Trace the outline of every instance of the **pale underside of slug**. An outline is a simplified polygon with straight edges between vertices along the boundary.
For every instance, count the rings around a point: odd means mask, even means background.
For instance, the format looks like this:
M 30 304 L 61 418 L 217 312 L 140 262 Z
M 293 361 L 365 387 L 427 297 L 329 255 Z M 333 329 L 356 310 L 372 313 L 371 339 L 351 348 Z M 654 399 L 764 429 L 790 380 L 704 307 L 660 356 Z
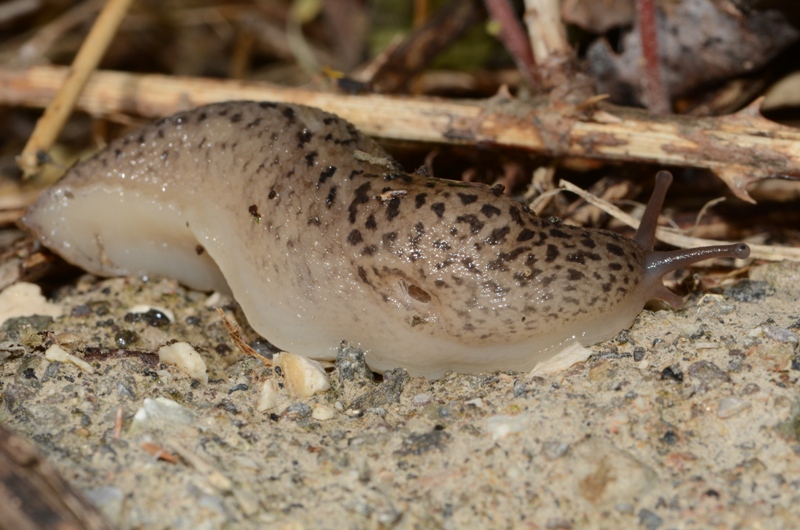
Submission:
M 610 338 L 631 324 L 649 298 L 662 298 L 677 306 L 681 299 L 664 288 L 660 276 L 676 264 L 704 258 L 652 254 L 652 237 L 635 241 L 609 231 L 584 229 L 546 222 L 497 190 L 403 173 L 377 144 L 338 117 L 313 108 L 270 103 L 230 102 L 206 106 L 159 121 L 113 142 L 95 156 L 76 165 L 26 213 L 23 224 L 68 261 L 98 275 L 170 276 L 195 289 L 231 291 L 254 329 L 281 349 L 320 359 L 333 359 L 342 340 L 364 349 L 369 366 L 379 371 L 402 366 L 413 375 L 440 376 L 446 371 L 528 370 L 575 341 L 588 345 Z M 744 256 L 741 247 L 705 254 Z

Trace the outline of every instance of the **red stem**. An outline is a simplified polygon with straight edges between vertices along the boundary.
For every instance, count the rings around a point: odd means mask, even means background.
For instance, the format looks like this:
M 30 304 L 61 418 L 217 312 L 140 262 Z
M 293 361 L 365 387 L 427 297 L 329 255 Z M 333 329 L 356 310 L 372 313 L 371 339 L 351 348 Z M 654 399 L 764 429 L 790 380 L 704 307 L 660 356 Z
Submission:
M 637 10 L 641 44 L 644 61 L 644 85 L 645 101 L 650 111 L 657 114 L 668 114 L 671 110 L 670 99 L 665 85 L 663 81 L 661 65 L 658 47 L 658 34 L 656 21 L 655 0 L 637 0 Z
M 501 28 L 500 38 L 526 81 L 533 87 L 538 85 L 534 74 L 536 65 L 530 43 L 524 30 L 519 20 L 516 16 L 510 4 L 510 0 L 484 0 L 489 15 L 499 23 Z

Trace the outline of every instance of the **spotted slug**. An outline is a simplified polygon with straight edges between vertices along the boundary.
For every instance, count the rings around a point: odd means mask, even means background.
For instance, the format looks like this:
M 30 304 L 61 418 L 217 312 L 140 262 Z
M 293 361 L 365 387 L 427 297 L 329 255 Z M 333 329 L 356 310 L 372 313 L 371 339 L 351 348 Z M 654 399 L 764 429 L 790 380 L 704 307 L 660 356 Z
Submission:
M 296 105 L 244 101 L 213 104 L 165 118 L 116 140 L 94 156 L 74 166 L 27 211 L 21 223 L 43 243 L 69 261 L 96 275 L 170 276 L 195 289 L 232 292 L 254 330 L 281 349 L 319 359 L 333 359 L 342 340 L 364 349 L 369 366 L 377 372 L 401 366 L 412 374 L 439 377 L 446 371 L 528 370 L 575 341 L 587 346 L 612 337 L 632 323 L 649 299 L 660 299 L 679 309 L 683 300 L 662 285 L 664 273 L 713 257 L 747 257 L 750 248 L 743 244 L 662 252 L 653 251 L 654 231 L 671 175 L 662 171 L 639 229 L 633 240 L 610 231 L 579 228 L 540 218 L 496 188 L 471 185 L 406 173 L 373 141 L 343 119 L 317 109 Z

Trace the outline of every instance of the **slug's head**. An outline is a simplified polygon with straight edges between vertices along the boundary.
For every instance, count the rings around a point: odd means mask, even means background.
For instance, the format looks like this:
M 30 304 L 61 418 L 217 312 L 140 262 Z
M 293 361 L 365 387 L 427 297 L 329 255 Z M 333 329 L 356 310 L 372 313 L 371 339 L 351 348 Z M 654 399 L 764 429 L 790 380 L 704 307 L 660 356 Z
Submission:
M 661 281 L 665 274 L 707 259 L 718 258 L 747 258 L 751 252 L 749 246 L 744 243 L 667 251 L 654 251 L 653 247 L 658 218 L 667 191 L 672 181 L 672 175 L 666 171 L 661 171 L 657 174 L 655 188 L 643 216 L 639 227 L 633 240 L 644 253 L 642 266 L 644 270 L 644 279 L 642 283 L 647 299 L 659 299 L 665 301 L 678 310 L 683 306 L 683 299 L 666 288 Z

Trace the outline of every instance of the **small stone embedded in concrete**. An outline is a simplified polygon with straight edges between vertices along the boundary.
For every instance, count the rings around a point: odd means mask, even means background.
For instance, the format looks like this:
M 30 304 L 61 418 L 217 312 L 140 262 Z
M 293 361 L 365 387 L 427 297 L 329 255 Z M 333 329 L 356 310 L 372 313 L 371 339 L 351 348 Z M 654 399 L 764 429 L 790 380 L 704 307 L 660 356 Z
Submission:
M 516 433 L 522 432 L 527 427 L 527 418 L 522 416 L 496 415 L 487 418 L 487 432 L 491 435 L 493 440 L 496 441 Z
M 408 372 L 401 368 L 395 368 L 384 373 L 382 382 L 378 385 L 367 392 L 354 399 L 350 406 L 351 408 L 362 410 L 374 408 L 398 402 L 405 386 L 410 378 Z
M 324 421 L 329 420 L 333 418 L 335 414 L 334 409 L 331 408 L 324 405 L 318 405 L 313 406 L 312 418 L 313 418 L 319 421 Z
M 722 419 L 730 418 L 750 408 L 750 403 L 738 397 L 728 397 L 720 399 L 718 406 L 717 416 Z
M 275 408 L 278 402 L 278 391 L 277 384 L 271 379 L 267 379 L 262 385 L 259 400 L 257 405 L 257 409 L 260 413 Z
M 87 373 L 93 374 L 94 370 L 90 364 L 75 356 L 68 353 L 60 346 L 56 344 L 52 344 L 45 352 L 45 358 L 50 361 L 65 362 L 71 363 Z
M 553 357 L 543 362 L 538 363 L 531 371 L 529 375 L 536 375 L 541 376 L 563 372 L 570 367 L 575 364 L 586 361 L 593 352 L 589 349 L 584 347 L 578 343 L 574 342 L 566 347 L 559 353 Z
M 157 398 L 145 398 L 141 407 L 136 412 L 130 427 L 131 433 L 156 429 L 170 429 L 176 426 L 188 426 L 194 424 L 195 420 L 195 416 L 190 410 L 174 401 L 162 397 Z
M 139 315 L 139 318 L 143 319 L 150 325 L 158 327 L 174 322 L 175 322 L 175 314 L 170 310 L 159 306 L 141 305 L 135 305 L 128 310 L 129 314 Z
M 423 392 L 415 395 L 411 400 L 413 405 L 420 407 L 424 406 L 431 402 L 432 398 L 431 394 L 427 392 Z
M 160 362 L 175 365 L 179 370 L 187 375 L 204 383 L 208 383 L 208 377 L 206 365 L 199 353 L 189 344 L 185 342 L 177 342 L 170 345 L 162 346 L 158 351 Z
M 325 371 L 319 363 L 307 357 L 286 352 L 282 352 L 275 355 L 273 360 L 274 364 L 282 369 L 287 389 L 293 396 L 303 398 L 312 396 L 317 393 L 324 392 L 330 389 L 330 382 Z
M 12 318 L 39 315 L 57 318 L 63 314 L 63 308 L 56 304 L 50 302 L 42 295 L 40 286 L 31 283 L 23 282 L 17 282 L 0 292 L 0 325 Z
M 712 389 L 717 387 L 724 383 L 731 383 L 731 377 L 711 361 L 701 360 L 693 363 L 687 368 L 687 373 L 694 386 L 695 391 L 699 393 L 705 393 Z

